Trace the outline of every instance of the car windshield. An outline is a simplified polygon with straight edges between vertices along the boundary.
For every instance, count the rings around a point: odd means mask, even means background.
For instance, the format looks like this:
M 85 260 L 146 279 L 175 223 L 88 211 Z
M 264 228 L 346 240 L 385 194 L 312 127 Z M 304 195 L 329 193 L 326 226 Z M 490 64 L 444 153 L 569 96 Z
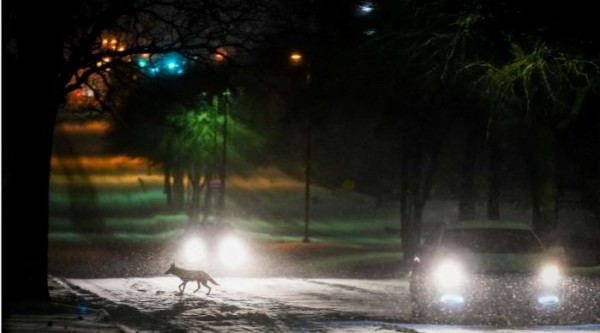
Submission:
M 527 230 L 499 229 L 453 229 L 445 231 L 440 244 L 442 248 L 451 249 L 465 250 L 476 253 L 500 253 L 505 254 L 509 253 L 528 254 L 539 253 L 543 251 L 541 244 L 531 231 Z

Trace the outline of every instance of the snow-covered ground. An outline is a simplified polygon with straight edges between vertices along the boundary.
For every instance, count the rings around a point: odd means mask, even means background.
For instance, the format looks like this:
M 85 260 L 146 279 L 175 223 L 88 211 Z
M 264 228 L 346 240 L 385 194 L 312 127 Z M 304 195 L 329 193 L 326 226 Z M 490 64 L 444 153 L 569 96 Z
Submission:
M 143 331 L 180 331 L 247 332 L 443 332 L 451 333 L 488 331 L 493 332 L 600 332 L 600 324 L 583 324 L 564 326 L 550 326 L 515 328 L 506 328 L 479 326 L 456 326 L 415 324 L 410 322 L 410 300 L 407 279 L 372 280 L 358 279 L 305 279 L 283 278 L 237 278 L 215 277 L 220 286 L 214 286 L 210 295 L 206 295 L 207 290 L 204 286 L 195 294 L 196 282 L 190 282 L 182 296 L 178 291 L 179 279 L 171 275 L 146 278 L 83 279 L 56 279 L 58 283 L 73 290 L 82 306 L 93 305 L 107 310 L 113 320 Z

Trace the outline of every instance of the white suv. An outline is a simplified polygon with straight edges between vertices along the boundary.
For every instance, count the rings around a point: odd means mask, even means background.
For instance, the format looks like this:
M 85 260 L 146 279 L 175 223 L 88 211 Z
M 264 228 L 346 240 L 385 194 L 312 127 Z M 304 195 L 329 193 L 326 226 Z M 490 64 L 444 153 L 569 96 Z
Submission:
M 410 290 L 413 303 L 413 313 L 417 318 L 428 321 L 449 321 L 468 318 L 487 322 L 499 320 L 511 322 L 531 322 L 533 318 L 551 318 L 557 315 L 562 306 L 563 279 L 560 259 L 551 257 L 529 225 L 519 223 L 483 221 L 480 222 L 461 222 L 442 226 L 428 238 L 418 255 L 414 260 L 410 278 Z

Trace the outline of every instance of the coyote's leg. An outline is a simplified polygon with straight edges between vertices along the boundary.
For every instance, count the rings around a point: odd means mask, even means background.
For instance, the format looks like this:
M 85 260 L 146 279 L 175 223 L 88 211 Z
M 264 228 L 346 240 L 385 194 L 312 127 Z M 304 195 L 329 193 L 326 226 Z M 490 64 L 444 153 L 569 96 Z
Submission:
M 206 283 L 208 282 L 203 282 L 202 284 L 207 288 L 208 288 L 207 296 L 208 295 L 209 295 L 211 291 L 211 287 Z
M 187 281 L 183 281 L 185 282 L 181 282 L 183 283 L 179 285 L 180 293 L 181 294 L 183 294 L 184 291 L 187 283 Z M 182 287 L 183 285 L 183 289 Z
M 201 287 L 201 285 L 200 280 L 197 280 L 197 284 L 198 286 L 196 290 L 194 290 L 194 293 L 198 291 Z

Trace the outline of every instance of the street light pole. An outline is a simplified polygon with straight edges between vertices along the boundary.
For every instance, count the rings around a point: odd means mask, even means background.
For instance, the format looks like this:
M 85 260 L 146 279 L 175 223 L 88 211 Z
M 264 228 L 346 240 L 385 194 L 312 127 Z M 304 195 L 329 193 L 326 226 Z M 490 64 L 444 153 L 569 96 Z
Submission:
M 228 113 L 231 106 L 230 99 L 231 92 L 227 88 L 225 91 L 219 94 L 218 103 L 219 108 L 222 110 L 223 116 L 223 120 L 222 133 L 223 137 L 222 141 L 221 164 L 219 170 L 219 177 L 220 185 L 219 190 L 219 195 L 217 203 L 217 211 L 220 216 L 224 215 L 225 202 L 226 180 L 226 176 L 227 170 L 226 166 L 227 160 L 227 150 L 228 128 Z M 219 47 L 213 55 L 212 53 L 212 59 L 220 70 L 221 74 L 225 74 L 226 82 L 229 83 L 229 73 L 227 69 L 226 62 L 228 53 L 229 53 L 227 49 L 223 47 Z
M 305 221 L 303 242 L 306 243 L 310 242 L 309 234 L 310 212 L 310 193 L 311 171 L 311 153 L 312 129 L 310 109 L 308 109 L 307 112 L 306 145 L 305 166 L 305 187 L 304 210 L 304 221 Z M 302 54 L 298 52 L 292 52 L 289 58 L 290 62 L 295 66 L 302 64 L 304 61 Z M 309 68 L 309 64 L 306 64 L 306 73 L 305 82 L 307 91 L 309 90 L 311 81 L 311 74 Z
M 226 174 L 227 150 L 227 143 L 228 133 L 227 129 L 228 123 L 228 109 L 230 106 L 229 100 L 230 94 L 229 90 L 226 90 L 223 94 L 223 100 L 222 104 L 224 120 L 223 121 L 223 136 L 222 157 L 221 172 L 220 176 L 221 184 L 221 191 L 218 204 L 220 214 L 223 213 L 225 204 Z
M 309 235 L 310 208 L 310 194 L 311 160 L 311 126 L 310 115 L 307 122 L 306 141 L 306 160 L 305 169 L 306 167 L 305 176 L 305 208 L 304 206 L 305 224 L 304 237 L 303 242 L 306 243 L 310 242 Z

